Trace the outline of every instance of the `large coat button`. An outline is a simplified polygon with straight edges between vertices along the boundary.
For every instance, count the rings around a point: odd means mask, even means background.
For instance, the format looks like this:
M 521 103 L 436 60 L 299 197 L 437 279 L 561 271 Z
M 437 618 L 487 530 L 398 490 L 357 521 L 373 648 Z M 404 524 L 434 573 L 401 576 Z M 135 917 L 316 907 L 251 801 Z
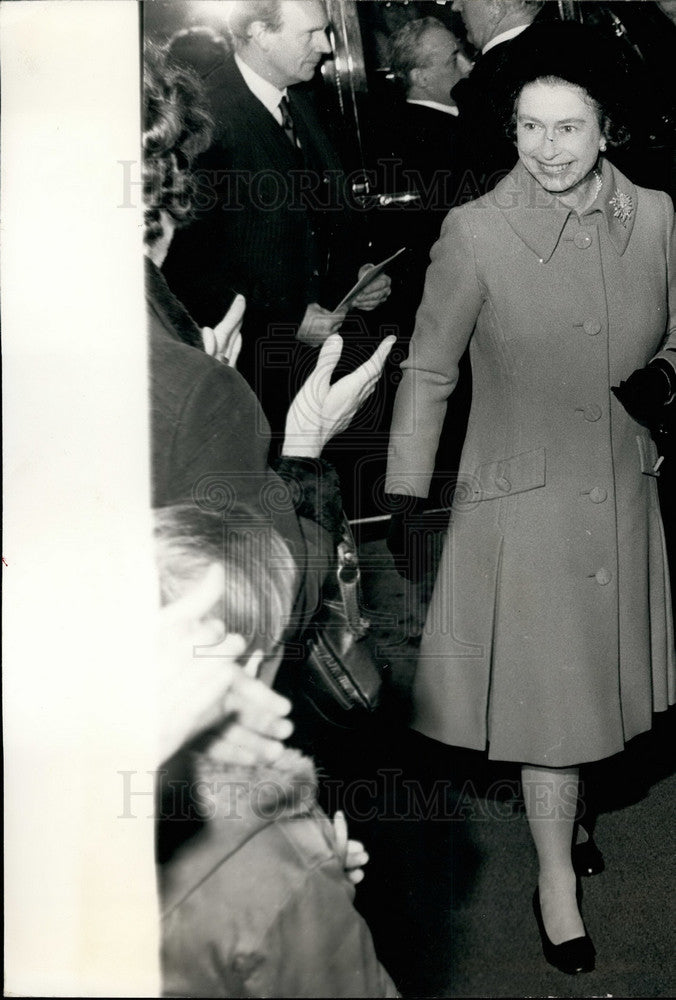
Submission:
M 586 249 L 590 247 L 592 243 L 592 236 L 589 230 L 585 229 L 581 229 L 574 235 L 574 243 L 577 248 L 582 249 Z
M 611 572 L 607 568 L 603 567 L 596 572 L 595 577 L 596 582 L 600 585 L 604 586 L 610 583 L 612 578 Z
M 607 500 L 608 494 L 606 490 L 599 487 L 595 487 L 590 491 L 589 496 L 591 502 L 597 504 L 605 502 Z
M 586 421 L 591 422 L 596 422 L 602 417 L 602 411 L 601 407 L 595 404 L 591 404 L 585 408 L 580 407 L 576 410 L 582 413 Z
M 495 484 L 498 489 L 503 492 L 506 493 L 510 491 L 512 487 L 511 483 L 505 476 L 500 476 L 495 478 Z
M 586 334 L 590 336 L 595 336 L 599 334 L 601 330 L 601 324 L 598 320 L 594 319 L 590 319 L 583 323 L 583 328 Z

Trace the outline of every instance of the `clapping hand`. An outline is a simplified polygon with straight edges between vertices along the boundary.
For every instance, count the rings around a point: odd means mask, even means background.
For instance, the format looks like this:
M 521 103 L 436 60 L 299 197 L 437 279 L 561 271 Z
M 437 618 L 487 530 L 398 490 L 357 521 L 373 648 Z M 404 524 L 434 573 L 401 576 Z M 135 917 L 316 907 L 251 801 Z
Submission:
M 242 346 L 241 328 L 246 307 L 246 300 L 241 294 L 237 294 L 225 316 L 215 328 L 204 327 L 202 331 L 202 338 L 205 352 L 220 361 L 228 364 L 234 368 Z
M 190 592 L 159 611 L 158 650 L 160 713 L 160 731 L 159 760 L 166 760 L 183 745 L 207 730 L 220 730 L 220 734 L 210 748 L 210 755 L 225 763 L 262 763 L 277 759 L 284 749 L 282 741 L 290 735 L 293 724 L 286 718 L 291 708 L 289 701 L 270 689 L 256 677 L 262 654 L 254 654 L 243 669 L 238 662 L 246 647 L 246 641 L 239 635 L 223 635 L 223 624 L 214 618 L 212 612 L 222 599 L 224 583 L 223 569 L 215 562 Z
M 208 754 L 210 758 L 226 764 L 255 765 L 271 763 L 277 760 L 284 750 L 284 740 L 290 736 L 293 729 L 291 721 L 286 717 L 292 706 L 287 699 L 273 691 L 256 676 L 262 659 L 262 653 L 258 652 L 251 656 L 245 667 L 239 668 L 237 676 L 222 700 L 220 707 L 226 722 L 219 736 L 209 745 Z
M 281 454 L 295 457 L 318 458 L 325 444 L 333 437 L 347 428 L 357 411 L 374 390 L 382 371 L 387 357 L 396 339 L 393 335 L 386 337 L 370 357 L 354 371 L 331 384 L 331 378 L 341 356 L 343 344 L 342 338 L 335 333 L 327 339 L 320 350 L 316 366 L 292 402 L 287 415 L 284 444 Z
M 350 881 L 355 885 L 362 881 L 364 877 L 363 866 L 369 861 L 369 856 L 361 842 L 349 839 L 346 820 L 343 811 L 337 811 L 334 816 L 333 824 L 339 855 L 342 859 L 345 872 Z

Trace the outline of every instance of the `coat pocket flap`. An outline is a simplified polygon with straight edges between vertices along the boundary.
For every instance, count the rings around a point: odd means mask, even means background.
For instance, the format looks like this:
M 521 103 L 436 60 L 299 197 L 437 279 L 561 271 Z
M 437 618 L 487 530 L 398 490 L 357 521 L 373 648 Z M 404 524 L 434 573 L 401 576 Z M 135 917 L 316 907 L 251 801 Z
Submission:
M 540 448 L 505 459 L 482 464 L 476 469 L 478 499 L 485 500 L 503 497 L 545 486 L 546 477 L 545 448 Z
M 637 435 L 637 439 L 641 472 L 646 475 L 657 476 L 659 468 L 658 462 L 659 454 L 657 447 L 650 436 L 643 437 Z

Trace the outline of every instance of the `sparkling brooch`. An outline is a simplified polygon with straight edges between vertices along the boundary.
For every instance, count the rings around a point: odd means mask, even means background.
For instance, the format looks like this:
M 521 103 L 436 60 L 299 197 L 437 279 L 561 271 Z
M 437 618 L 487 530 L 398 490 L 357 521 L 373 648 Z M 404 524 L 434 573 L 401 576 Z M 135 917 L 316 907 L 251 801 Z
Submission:
M 616 188 L 613 197 L 609 200 L 609 204 L 613 209 L 613 216 L 616 218 L 625 226 L 633 214 L 634 208 L 632 196 L 628 195 Z

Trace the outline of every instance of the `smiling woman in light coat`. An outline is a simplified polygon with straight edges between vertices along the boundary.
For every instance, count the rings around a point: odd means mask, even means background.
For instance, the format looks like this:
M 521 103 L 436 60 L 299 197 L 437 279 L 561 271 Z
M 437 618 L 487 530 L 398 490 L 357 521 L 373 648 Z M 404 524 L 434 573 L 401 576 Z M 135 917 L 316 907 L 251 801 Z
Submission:
M 609 116 L 601 43 L 579 24 L 545 26 L 521 58 L 513 108 L 519 164 L 489 195 L 449 213 L 435 248 L 393 415 L 387 489 L 390 494 L 426 498 L 448 397 L 455 387 L 460 356 L 470 343 L 474 396 L 451 522 L 422 640 L 414 693 L 414 729 L 448 744 L 488 750 L 492 759 L 522 762 L 524 799 L 541 870 L 533 903 L 546 959 L 569 974 L 593 969 L 595 952 L 579 911 L 571 853 L 580 765 L 619 753 L 630 738 L 651 728 L 653 714 L 674 701 L 674 644 L 667 563 L 655 476 L 658 455 L 647 427 L 628 414 L 611 390 L 624 380 L 622 401 L 644 399 L 644 410 L 666 403 L 676 390 L 676 298 L 673 207 L 667 194 L 638 188 L 603 157 L 618 128 Z

